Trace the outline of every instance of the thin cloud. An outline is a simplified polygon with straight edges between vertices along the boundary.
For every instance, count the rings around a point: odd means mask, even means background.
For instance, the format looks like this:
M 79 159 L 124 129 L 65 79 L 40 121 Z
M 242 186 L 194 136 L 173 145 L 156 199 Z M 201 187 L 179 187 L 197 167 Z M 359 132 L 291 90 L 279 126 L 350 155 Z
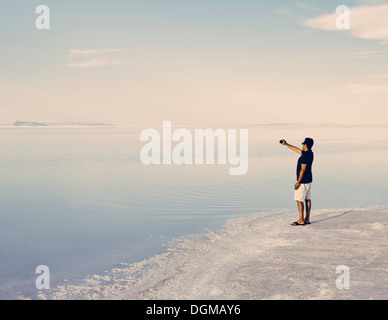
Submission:
M 369 40 L 379 40 L 381 44 L 388 44 L 388 4 L 383 5 L 369 6 L 358 6 L 350 8 L 350 28 L 347 33 L 354 37 Z M 311 28 L 334 31 L 340 31 L 336 29 L 336 21 L 340 14 L 334 13 L 311 18 L 304 22 L 305 25 Z
M 93 58 L 85 61 L 72 61 L 67 64 L 71 67 L 80 68 L 89 68 L 105 66 L 110 66 L 122 64 L 120 60 L 112 60 L 104 58 Z
M 115 58 L 113 54 L 125 51 L 122 49 L 106 48 L 108 49 L 101 49 L 95 50 L 87 49 L 89 50 L 70 49 L 67 57 L 68 59 L 68 66 L 76 68 L 91 68 L 105 66 L 111 66 L 118 65 L 122 64 L 122 60 Z
M 317 12 L 321 10 L 319 8 L 308 5 L 304 3 L 299 2 L 294 5 L 286 5 L 279 8 L 274 12 L 279 15 L 288 16 L 299 17 L 301 12 L 306 11 L 310 11 Z
M 293 16 L 294 14 L 291 8 L 289 7 L 291 6 L 284 6 L 282 7 L 277 9 L 275 12 L 277 14 L 285 16 Z
M 297 3 L 296 6 L 302 9 L 306 9 L 312 11 L 316 11 L 314 12 L 320 11 L 320 9 L 303 3 Z
M 102 54 L 112 52 L 121 52 L 125 50 L 121 49 L 118 49 L 109 48 L 105 49 L 93 50 L 88 50 L 70 49 L 69 55 L 75 56 L 78 55 L 91 55 Z

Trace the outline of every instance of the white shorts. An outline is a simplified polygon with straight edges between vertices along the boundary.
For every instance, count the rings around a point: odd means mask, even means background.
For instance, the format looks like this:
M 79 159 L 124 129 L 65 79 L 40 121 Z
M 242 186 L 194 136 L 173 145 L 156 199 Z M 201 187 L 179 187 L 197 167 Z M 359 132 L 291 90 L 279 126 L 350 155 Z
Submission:
M 303 201 L 312 199 L 311 198 L 310 195 L 311 185 L 312 183 L 303 184 L 303 182 L 298 189 L 294 191 L 294 200 L 303 202 Z

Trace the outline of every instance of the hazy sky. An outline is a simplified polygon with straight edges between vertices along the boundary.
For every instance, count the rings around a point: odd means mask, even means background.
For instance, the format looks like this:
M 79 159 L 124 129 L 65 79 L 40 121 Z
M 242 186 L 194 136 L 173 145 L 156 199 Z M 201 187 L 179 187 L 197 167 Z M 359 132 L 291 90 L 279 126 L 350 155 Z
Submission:
M 183 125 L 217 124 L 228 125 L 285 122 L 363 124 L 388 124 L 388 1 L 347 1 L 346 5 L 350 7 L 350 30 L 336 30 L 336 6 L 344 3 L 338 1 L 240 0 L 85 0 L 81 1 L 19 0 L 2 0 L 0 6 L 1 69 L 0 84 L 0 124 L 17 120 L 30 121 L 54 121 L 106 122 L 121 125 L 160 125 L 164 119 Z M 50 9 L 50 30 L 38 30 L 35 26 L 36 6 L 46 4 Z

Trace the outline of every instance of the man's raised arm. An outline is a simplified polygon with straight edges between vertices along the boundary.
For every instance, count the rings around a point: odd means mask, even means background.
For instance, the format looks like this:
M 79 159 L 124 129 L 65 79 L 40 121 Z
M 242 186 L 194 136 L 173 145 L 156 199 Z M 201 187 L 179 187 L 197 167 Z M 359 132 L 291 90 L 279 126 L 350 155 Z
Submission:
M 282 145 L 284 145 L 291 149 L 291 150 L 300 154 L 302 153 L 302 150 L 296 147 L 289 144 L 283 139 L 282 141 Z

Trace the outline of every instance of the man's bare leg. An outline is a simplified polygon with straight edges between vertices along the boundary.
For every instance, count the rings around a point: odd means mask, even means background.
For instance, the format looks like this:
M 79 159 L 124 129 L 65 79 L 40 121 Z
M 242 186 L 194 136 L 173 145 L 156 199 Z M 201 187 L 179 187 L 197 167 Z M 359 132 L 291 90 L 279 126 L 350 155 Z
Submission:
M 310 223 L 310 217 L 311 205 L 311 201 L 310 199 L 306 199 L 305 201 L 306 205 L 306 217 L 304 221 L 306 223 Z
M 304 224 L 304 205 L 303 201 L 297 201 L 299 214 L 299 220 L 297 222 L 300 224 Z

